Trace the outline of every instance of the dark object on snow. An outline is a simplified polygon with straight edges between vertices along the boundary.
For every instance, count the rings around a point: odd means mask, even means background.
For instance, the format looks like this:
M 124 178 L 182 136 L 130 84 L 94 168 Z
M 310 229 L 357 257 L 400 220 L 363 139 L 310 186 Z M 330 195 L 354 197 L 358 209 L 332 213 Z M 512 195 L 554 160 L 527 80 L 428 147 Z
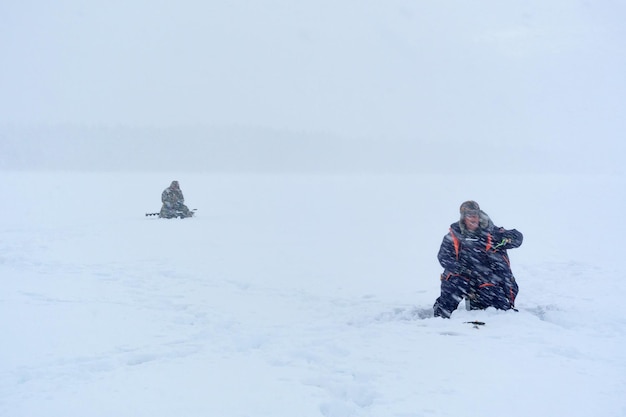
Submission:
M 460 207 L 460 220 L 450 226 L 449 232 L 444 238 L 438 254 L 438 259 L 444 270 L 441 276 L 441 294 L 433 306 L 435 316 L 449 318 L 463 298 L 469 299 L 470 309 L 485 309 L 491 307 L 503 310 L 514 309 L 514 302 L 518 292 L 518 287 L 510 267 L 509 259 L 506 250 L 519 247 L 523 240 L 523 235 L 515 229 L 508 230 L 494 226 L 488 215 L 480 209 L 476 201 L 466 201 Z
M 172 181 L 171 185 L 163 191 L 161 198 L 163 204 L 159 216 L 161 218 L 181 218 L 192 217 L 194 213 L 184 204 L 184 197 L 179 185 L 178 181 Z

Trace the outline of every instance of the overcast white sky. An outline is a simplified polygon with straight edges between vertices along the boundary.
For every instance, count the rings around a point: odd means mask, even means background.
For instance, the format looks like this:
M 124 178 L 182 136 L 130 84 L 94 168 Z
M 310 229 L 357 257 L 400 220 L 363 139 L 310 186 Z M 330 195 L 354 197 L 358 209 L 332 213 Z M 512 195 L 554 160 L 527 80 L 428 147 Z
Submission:
M 41 124 L 118 125 L 159 127 L 185 125 L 255 127 L 352 137 L 395 138 L 437 142 L 471 141 L 492 144 L 507 142 L 556 147 L 575 144 L 585 150 L 600 143 L 621 150 L 625 128 L 626 62 L 625 1 L 531 0 L 438 1 L 290 0 L 166 1 L 150 0 L 64 1 L 25 0 L 0 2 L 0 126 Z

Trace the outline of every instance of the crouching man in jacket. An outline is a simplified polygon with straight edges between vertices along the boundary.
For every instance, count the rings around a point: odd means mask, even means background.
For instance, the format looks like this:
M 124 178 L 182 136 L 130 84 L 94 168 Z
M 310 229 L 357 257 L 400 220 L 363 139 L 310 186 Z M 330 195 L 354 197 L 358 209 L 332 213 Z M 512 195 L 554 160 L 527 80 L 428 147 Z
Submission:
M 434 316 L 448 319 L 463 298 L 470 299 L 471 309 L 484 309 L 491 307 L 503 310 L 514 308 L 514 302 L 518 292 L 518 287 L 511 270 L 507 250 L 519 247 L 523 240 L 523 235 L 515 229 L 509 230 L 495 227 L 486 213 L 482 211 L 476 201 L 465 201 L 460 208 L 460 220 L 450 226 L 449 232 L 443 239 L 437 258 L 444 270 L 441 276 L 441 293 L 434 305 Z
M 184 197 L 179 185 L 178 181 L 172 181 L 171 185 L 162 192 L 161 201 L 162 199 L 162 207 L 159 214 L 159 218 L 181 218 L 192 217 L 194 213 L 184 203 Z

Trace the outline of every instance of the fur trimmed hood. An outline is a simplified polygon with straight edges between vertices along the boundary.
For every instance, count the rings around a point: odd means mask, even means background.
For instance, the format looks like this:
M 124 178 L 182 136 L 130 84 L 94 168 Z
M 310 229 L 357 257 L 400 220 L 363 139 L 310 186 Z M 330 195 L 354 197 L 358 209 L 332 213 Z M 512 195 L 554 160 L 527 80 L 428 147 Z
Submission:
M 480 230 L 491 230 L 494 226 L 494 225 L 487 213 L 486 213 L 482 210 L 480 210 L 480 215 L 479 213 L 480 221 Z M 458 223 L 460 229 L 462 233 L 463 234 L 467 234 L 468 232 L 462 217 L 461 217 Z

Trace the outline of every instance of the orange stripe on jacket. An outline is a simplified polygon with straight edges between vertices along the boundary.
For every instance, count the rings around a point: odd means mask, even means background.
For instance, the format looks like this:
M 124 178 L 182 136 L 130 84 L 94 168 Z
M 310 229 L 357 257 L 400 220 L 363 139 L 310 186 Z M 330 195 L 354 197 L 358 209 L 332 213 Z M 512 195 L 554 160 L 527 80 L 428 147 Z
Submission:
M 459 260 L 460 245 L 460 241 L 454 233 L 453 229 L 451 227 L 449 230 L 452 238 L 456 256 L 456 259 Z

